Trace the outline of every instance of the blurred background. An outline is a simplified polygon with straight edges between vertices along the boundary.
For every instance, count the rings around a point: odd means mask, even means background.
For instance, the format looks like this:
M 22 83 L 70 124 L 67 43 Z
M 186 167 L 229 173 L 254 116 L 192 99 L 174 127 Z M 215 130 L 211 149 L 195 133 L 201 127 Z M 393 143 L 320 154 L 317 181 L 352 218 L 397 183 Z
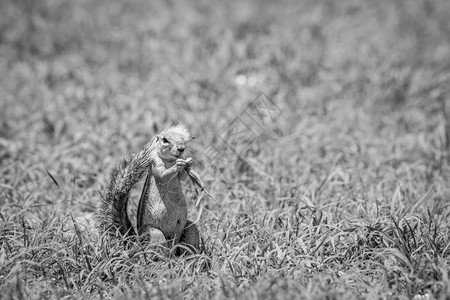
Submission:
M 149 298 L 149 294 L 162 298 L 262 298 L 297 299 L 301 296 L 320 299 L 382 298 L 437 299 L 449 294 L 450 168 L 450 0 L 231 0 L 227 1 L 211 0 L 0 0 L 0 289 L 12 298 L 107 298 L 112 295 L 125 299 Z M 111 168 L 124 154 L 138 152 L 160 129 L 182 121 L 196 138 L 190 145 L 196 171 L 211 170 L 202 177 L 215 200 L 205 196 L 197 207 L 193 206 L 197 197 L 190 181 L 185 184 L 190 219 L 196 221 L 205 243 L 200 254 L 192 259 L 153 260 L 117 247 L 107 247 L 96 237 L 93 219 L 100 193 Z M 221 152 L 232 137 L 227 128 L 259 109 L 254 99 L 273 103 L 277 113 L 265 128 L 250 124 L 247 139 L 233 141 L 234 145 L 225 160 L 203 156 L 206 149 Z M 130 212 L 133 217 L 140 189 L 135 189 Z
M 377 199 L 393 193 L 423 193 L 436 183 L 436 174 L 445 174 L 449 144 L 448 107 L 450 71 L 450 2 L 445 0 L 368 0 L 272 1 L 256 0 L 234 1 L 2 0 L 0 4 L 0 160 L 2 188 L 7 200 L 16 203 L 60 203 L 63 211 L 80 203 L 81 210 L 94 211 L 98 189 L 107 171 L 123 154 L 138 151 L 159 129 L 183 121 L 197 138 L 198 147 L 213 142 L 224 128 L 262 91 L 284 112 L 274 127 L 282 137 L 277 141 L 280 147 L 267 148 L 259 154 L 265 164 L 260 167 L 260 172 L 274 176 L 263 187 L 254 187 L 269 198 L 305 195 L 318 203 L 339 200 L 339 189 L 358 194 L 364 185 L 357 182 L 370 182 L 372 191 L 364 190 L 366 197 Z M 216 182 L 215 193 L 228 193 L 221 184 L 233 185 L 243 172 L 240 165 L 230 165 L 221 182 Z M 324 189 L 324 180 L 341 182 Z M 439 195 L 448 190 L 447 183 L 437 188 Z M 48 193 L 49 189 L 63 190 L 62 194 Z M 398 186 L 399 175 L 404 181 Z

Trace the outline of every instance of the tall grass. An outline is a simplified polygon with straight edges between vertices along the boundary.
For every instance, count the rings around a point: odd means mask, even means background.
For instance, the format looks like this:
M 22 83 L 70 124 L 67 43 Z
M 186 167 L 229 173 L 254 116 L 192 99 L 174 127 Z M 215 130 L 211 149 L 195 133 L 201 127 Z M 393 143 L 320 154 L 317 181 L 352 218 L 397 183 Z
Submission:
M 0 274 L 1 299 L 71 298 L 176 298 L 352 299 L 369 298 L 398 299 L 446 299 L 450 296 L 449 107 L 450 4 L 443 0 L 407 0 L 283 1 L 275 3 L 267 1 L 101 1 L 6 0 L 0 2 Z M 203 239 L 199 255 L 175 258 L 147 245 L 111 243 L 95 231 L 93 215 L 109 170 L 123 154 L 138 151 L 159 129 L 183 121 L 197 138 L 191 147 L 195 170 L 209 169 L 204 178 L 214 199 L 206 197 L 195 207 L 196 194 L 190 182 L 185 184 L 190 219 L 197 220 Z M 201 152 L 209 145 L 219 146 L 225 129 L 261 91 L 281 112 L 269 129 L 246 144 L 245 151 L 227 153 L 226 159 L 208 161 Z

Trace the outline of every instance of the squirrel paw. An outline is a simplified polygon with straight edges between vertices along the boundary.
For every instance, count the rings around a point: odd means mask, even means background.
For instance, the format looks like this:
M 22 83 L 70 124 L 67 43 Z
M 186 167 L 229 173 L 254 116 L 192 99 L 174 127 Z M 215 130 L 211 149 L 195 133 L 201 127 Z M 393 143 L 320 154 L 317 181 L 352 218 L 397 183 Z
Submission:
M 192 164 L 192 158 L 188 158 L 186 159 L 177 159 L 176 161 L 177 171 L 181 171 L 186 170 L 184 169 Z

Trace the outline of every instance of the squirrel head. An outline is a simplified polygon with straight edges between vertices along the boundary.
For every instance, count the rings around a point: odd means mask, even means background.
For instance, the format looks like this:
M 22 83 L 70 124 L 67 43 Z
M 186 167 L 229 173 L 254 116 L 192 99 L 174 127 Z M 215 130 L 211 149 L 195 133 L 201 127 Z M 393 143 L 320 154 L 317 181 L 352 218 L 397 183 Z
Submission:
M 190 134 L 184 125 L 180 123 L 180 124 L 171 127 L 163 130 L 160 134 L 157 135 L 156 140 L 158 152 L 158 156 L 164 160 L 173 161 L 179 158 L 184 158 L 184 152 L 186 147 L 186 143 L 195 138 L 190 136 Z

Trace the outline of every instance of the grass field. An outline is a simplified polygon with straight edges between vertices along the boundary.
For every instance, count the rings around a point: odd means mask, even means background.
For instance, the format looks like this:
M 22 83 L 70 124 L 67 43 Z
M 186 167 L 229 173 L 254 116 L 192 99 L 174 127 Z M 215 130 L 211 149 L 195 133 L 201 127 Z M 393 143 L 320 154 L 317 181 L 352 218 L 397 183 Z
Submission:
M 240 1 L 48 0 L 2 0 L 0 4 L 0 299 L 226 299 L 450 299 L 450 2 L 445 0 Z M 113 165 L 126 153 L 138 152 L 158 130 L 182 121 L 197 138 L 191 145 L 194 166 L 202 175 L 213 199 L 205 197 L 194 207 L 197 197 L 191 182 L 185 183 L 190 219 L 197 220 L 203 239 L 201 254 L 171 259 L 137 245 L 128 249 L 118 245 L 108 245 L 96 232 L 93 218 L 101 190 Z M 274 104 L 275 114 L 261 123 L 248 123 L 248 116 L 259 109 L 261 101 Z M 247 123 L 244 138 L 229 135 L 229 129 L 244 119 Z M 133 216 L 139 191 L 137 187 L 130 210 Z M 211 159 L 206 148 L 220 152 Z

